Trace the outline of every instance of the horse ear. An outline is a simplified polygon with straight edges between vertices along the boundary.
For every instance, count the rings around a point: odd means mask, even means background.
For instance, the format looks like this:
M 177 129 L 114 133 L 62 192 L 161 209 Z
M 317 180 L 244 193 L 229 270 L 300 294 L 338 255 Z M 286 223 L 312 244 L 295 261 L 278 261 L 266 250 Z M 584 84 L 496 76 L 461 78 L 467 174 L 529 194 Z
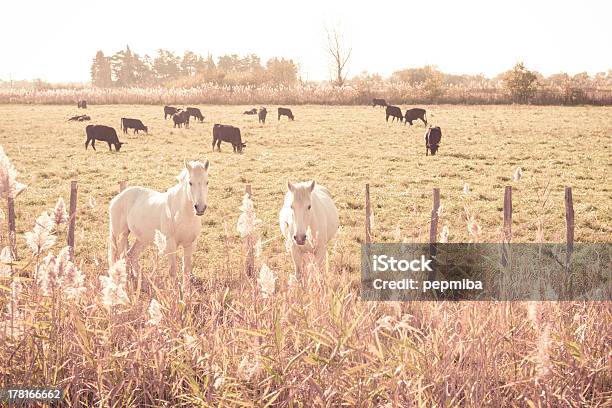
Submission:
M 190 163 L 185 160 L 187 159 L 184 159 L 184 164 L 185 170 L 186 168 L 188 172 L 191 173 L 191 172 L 193 168 Z
M 294 192 L 294 188 L 293 184 L 289 181 L 287 183 L 287 187 L 289 191 L 293 193 Z
M 209 163 L 210 165 L 208 158 L 204 164 L 204 167 L 207 172 L 209 168 Z
M 316 184 L 315 180 L 313 180 L 310 185 L 309 187 L 309 191 L 312 192 L 314 189 Z

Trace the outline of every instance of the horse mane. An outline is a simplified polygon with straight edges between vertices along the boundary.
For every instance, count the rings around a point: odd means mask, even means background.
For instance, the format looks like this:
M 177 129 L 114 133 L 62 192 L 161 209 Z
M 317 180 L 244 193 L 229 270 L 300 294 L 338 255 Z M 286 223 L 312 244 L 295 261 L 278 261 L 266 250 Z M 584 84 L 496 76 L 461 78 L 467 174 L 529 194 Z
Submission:
M 186 182 L 189 174 L 187 169 L 185 168 L 183 168 L 180 174 L 177 176 L 176 177 L 177 180 L 182 183 Z
M 176 177 L 179 182 L 184 183 L 187 181 L 189 173 L 187 169 L 184 166 L 180 174 Z M 206 164 L 199 161 L 190 161 L 189 163 L 194 169 L 198 167 L 200 167 L 204 169 L 205 172 L 207 170 L 206 165 Z
M 305 182 L 301 182 L 293 184 L 294 190 L 292 193 L 293 197 L 293 200 L 300 202 L 303 202 L 306 198 L 310 198 L 311 194 L 310 188 L 311 182 L 312 181 L 307 181 Z

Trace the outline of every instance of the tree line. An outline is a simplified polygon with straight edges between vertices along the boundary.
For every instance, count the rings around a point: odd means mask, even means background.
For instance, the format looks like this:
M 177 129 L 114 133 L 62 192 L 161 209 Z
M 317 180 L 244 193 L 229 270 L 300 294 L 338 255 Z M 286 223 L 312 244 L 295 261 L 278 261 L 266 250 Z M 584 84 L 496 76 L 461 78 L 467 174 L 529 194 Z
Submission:
M 278 85 L 291 86 L 298 82 L 299 67 L 293 60 L 282 58 L 271 58 L 264 65 L 259 56 L 252 54 L 245 56 L 240 56 L 235 54 L 219 56 L 215 61 L 212 55 L 203 56 L 187 50 L 181 57 L 170 50 L 159 49 L 154 57 L 147 55 L 142 56 L 132 51 L 128 45 L 125 50 L 121 50 L 108 57 L 101 50 L 96 53 L 91 66 L 91 79 L 92 85 L 103 88 L 122 87 L 140 87 L 163 86 L 191 87 L 204 83 L 210 83 L 224 85 L 258 86 L 263 85 L 280 86 Z
M 463 89 L 469 93 L 476 94 L 483 91 L 493 91 L 508 94 L 512 101 L 520 103 L 539 102 L 535 99 L 543 99 L 550 100 L 553 93 L 556 100 L 565 104 L 592 103 L 590 93 L 596 91 L 607 93 L 612 91 L 612 70 L 591 75 L 586 72 L 570 75 L 566 73 L 553 74 L 547 77 L 536 71 L 530 70 L 520 61 L 514 67 L 492 78 L 488 78 L 481 74 L 477 75 L 459 75 L 443 73 L 434 66 L 430 65 L 423 67 L 405 69 L 396 71 L 388 78 L 384 78 L 376 74 L 363 73 L 346 82 L 357 89 L 369 92 L 388 86 L 408 85 L 421 91 L 425 98 L 431 101 L 441 100 L 450 93 L 455 93 L 459 89 Z
M 187 50 L 182 56 L 168 50 L 159 49 L 154 57 L 148 55 L 140 56 L 128 47 L 107 57 L 101 50 L 96 53 L 91 66 L 91 84 L 98 88 L 152 87 L 173 87 L 188 88 L 210 84 L 225 86 L 245 86 L 249 87 L 272 86 L 292 87 L 301 83 L 298 76 L 300 66 L 291 59 L 271 58 L 264 64 L 259 56 L 253 54 L 241 56 L 235 54 L 223 55 L 215 59 L 212 55 L 203 56 Z M 531 71 L 522 63 L 518 63 L 511 69 L 490 79 L 482 75 L 458 75 L 443 73 L 434 66 L 411 68 L 396 71 L 388 78 L 365 72 L 348 79 L 346 65 L 350 56 L 350 49 L 342 49 L 338 34 L 328 32 L 329 42 L 329 51 L 335 71 L 330 81 L 332 85 L 341 87 L 350 86 L 362 93 L 372 93 L 377 89 L 402 84 L 417 88 L 431 101 L 438 100 L 450 91 L 459 87 L 474 91 L 500 89 L 509 94 L 515 102 L 528 103 L 543 92 L 553 92 L 560 96 L 563 103 L 588 103 L 588 90 L 612 90 L 612 70 L 598 73 L 592 76 L 585 72 L 574 75 L 560 73 L 546 77 L 536 71 Z

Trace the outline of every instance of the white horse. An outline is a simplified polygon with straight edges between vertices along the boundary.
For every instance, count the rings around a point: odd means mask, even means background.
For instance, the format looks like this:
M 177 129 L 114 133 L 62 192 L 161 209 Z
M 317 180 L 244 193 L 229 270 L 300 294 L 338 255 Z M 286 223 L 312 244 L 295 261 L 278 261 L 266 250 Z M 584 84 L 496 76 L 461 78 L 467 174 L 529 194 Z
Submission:
M 337 232 L 339 225 L 338 211 L 328 190 L 312 181 L 294 184 L 287 182 L 288 191 L 285 196 L 285 201 L 279 215 L 280 229 L 286 241 L 290 247 L 296 275 L 300 276 L 303 269 L 303 257 L 306 252 L 312 252 L 319 268 L 323 267 L 327 251 L 327 243 Z M 307 234 L 310 230 L 312 244 L 307 245 Z
M 164 193 L 141 187 L 130 187 L 113 198 L 109 207 L 110 222 L 109 253 L 109 265 L 113 265 L 122 255 L 137 270 L 139 269 L 138 260 L 139 255 L 146 247 L 154 242 L 157 229 L 165 236 L 166 243 L 164 252 L 169 257 L 171 274 L 176 277 L 177 267 L 177 258 L 176 253 L 179 246 L 184 249 L 183 262 L 184 278 L 187 282 L 192 269 L 191 260 L 196 241 L 201 231 L 201 217 L 207 208 L 209 160 L 204 163 L 194 161 L 184 163 L 184 168 L 178 177 L 179 183 L 169 189 Z M 135 240 L 128 251 L 128 237 L 130 233 L 135 236 Z

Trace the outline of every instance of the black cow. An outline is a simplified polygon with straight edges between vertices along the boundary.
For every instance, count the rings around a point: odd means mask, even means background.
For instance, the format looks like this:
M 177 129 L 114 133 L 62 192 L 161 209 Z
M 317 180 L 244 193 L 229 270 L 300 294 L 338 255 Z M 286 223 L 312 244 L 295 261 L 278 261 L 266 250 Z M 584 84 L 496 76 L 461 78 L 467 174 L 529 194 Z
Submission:
M 426 147 L 426 157 L 431 150 L 431 156 L 435 155 L 437 151 L 440 144 L 442 135 L 440 127 L 430 127 L 426 132 L 424 136 Z
M 259 123 L 264 124 L 265 124 L 265 122 L 267 114 L 267 109 L 264 107 L 263 107 L 259 110 L 258 115 Z
M 290 120 L 294 120 L 294 116 L 292 112 L 289 108 L 285 108 L 279 107 L 278 110 L 278 120 L 280 121 L 281 116 L 287 116 Z
M 137 119 L 125 118 L 121 118 L 121 126 L 123 130 L 124 133 L 127 134 L 128 129 L 134 129 L 133 133 L 136 134 L 141 130 L 148 134 L 148 127 L 143 124 L 141 120 Z
M 241 153 L 243 148 L 247 144 L 242 142 L 241 136 L 240 129 L 236 127 L 230 125 L 214 124 L 213 129 L 213 139 L 212 143 L 213 151 L 215 150 L 215 144 L 217 145 L 217 149 L 220 153 L 220 145 L 222 141 L 231 143 L 233 147 L 233 151 L 236 152 Z
M 400 108 L 396 106 L 392 106 L 390 105 L 386 107 L 386 119 L 387 123 L 390 116 L 393 117 L 392 122 L 395 121 L 396 117 L 401 123 L 403 120 L 403 116 Z
M 248 115 L 254 115 L 258 113 L 257 108 L 252 108 L 251 110 L 245 111 L 244 110 L 243 114 Z
M 79 100 L 77 103 L 77 108 L 80 109 L 80 108 L 85 109 L 87 108 L 87 104 L 86 100 Z
M 201 112 L 199 108 L 189 107 L 187 107 L 185 111 L 187 112 L 190 117 L 194 117 L 200 121 L 198 122 L 203 122 L 204 120 L 204 116 Z
M 186 128 L 189 128 L 189 122 L 190 116 L 188 112 L 186 111 L 178 111 L 172 115 L 173 123 L 174 121 L 174 126 L 172 127 L 182 127 L 184 123 Z
M 373 107 L 380 106 L 384 107 L 388 106 L 388 105 L 385 99 L 378 98 L 374 98 L 373 100 L 372 98 L 372 105 Z
M 164 106 L 164 119 L 166 120 L 168 116 L 172 117 L 175 113 L 179 111 L 180 109 L 170 106 Z
M 427 124 L 426 110 L 425 109 L 417 108 L 412 108 L 414 109 L 409 109 L 406 111 L 405 118 L 405 123 L 410 123 L 408 124 L 412 125 L 412 121 L 419 119 L 423 121 L 426 126 Z
M 91 120 L 91 117 L 87 115 L 76 115 L 78 116 L 74 116 L 68 119 L 68 121 L 77 121 L 81 122 L 83 121 L 87 121 Z
M 95 150 L 95 140 L 103 141 L 107 142 L 110 150 L 112 152 L 111 145 L 115 145 L 116 152 L 119 152 L 122 145 L 127 143 L 119 142 L 117 134 L 114 128 L 102 125 L 88 125 L 86 128 L 87 139 L 85 143 L 86 151 L 90 141 L 93 149 Z

